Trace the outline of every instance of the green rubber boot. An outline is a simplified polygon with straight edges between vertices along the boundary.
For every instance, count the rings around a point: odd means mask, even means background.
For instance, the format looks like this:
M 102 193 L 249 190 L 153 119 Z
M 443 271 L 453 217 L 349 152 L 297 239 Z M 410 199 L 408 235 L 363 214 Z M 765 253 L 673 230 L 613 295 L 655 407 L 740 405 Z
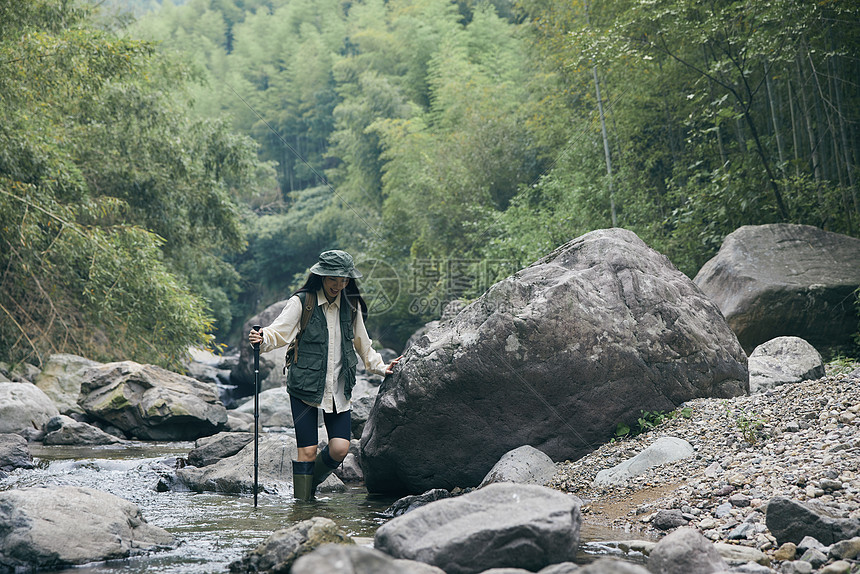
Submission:
M 313 501 L 315 490 L 314 479 L 314 467 L 315 463 L 312 461 L 292 461 L 293 471 L 294 498 L 299 501 Z
M 340 465 L 340 461 L 335 461 L 329 454 L 328 444 L 322 451 L 318 453 L 314 462 L 313 473 L 313 488 L 314 492 L 319 485 Z

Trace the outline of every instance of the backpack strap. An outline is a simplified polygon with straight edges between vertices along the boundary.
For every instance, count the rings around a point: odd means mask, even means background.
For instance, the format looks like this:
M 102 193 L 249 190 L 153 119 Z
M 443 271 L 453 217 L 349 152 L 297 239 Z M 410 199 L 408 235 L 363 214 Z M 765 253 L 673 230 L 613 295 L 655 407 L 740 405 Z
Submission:
M 299 342 L 306 328 L 314 309 L 317 304 L 317 295 L 315 291 L 299 292 L 297 295 L 302 303 L 302 312 L 299 326 L 299 330 L 294 341 L 287 347 L 284 374 L 286 375 L 290 365 L 296 363 L 297 359 Z M 292 351 L 292 358 L 289 357 Z

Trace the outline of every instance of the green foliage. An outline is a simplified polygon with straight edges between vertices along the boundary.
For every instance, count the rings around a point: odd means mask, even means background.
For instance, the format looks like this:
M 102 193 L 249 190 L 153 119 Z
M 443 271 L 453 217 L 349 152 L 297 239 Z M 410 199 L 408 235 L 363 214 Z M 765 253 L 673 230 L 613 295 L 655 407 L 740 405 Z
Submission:
M 617 424 L 613 441 L 636 436 L 647 432 L 665 422 L 677 418 L 690 418 L 693 410 L 689 407 L 682 407 L 684 408 L 667 413 L 660 411 L 647 411 L 641 410 L 636 422 L 631 424 L 622 422 Z
M 231 190 L 252 185 L 259 171 L 252 141 L 228 133 L 222 123 L 191 120 L 177 90 L 191 78 L 182 67 L 156 56 L 150 44 L 116 36 L 94 27 L 87 6 L 49 0 L 0 3 L 0 255 L 0 353 L 4 360 L 42 362 L 50 352 L 71 352 L 102 360 L 127 359 L 177 366 L 191 345 L 205 346 L 212 341 L 213 313 L 221 323 L 230 324 L 229 299 L 235 295 L 238 276 L 220 259 L 220 254 L 243 248 L 244 238 Z

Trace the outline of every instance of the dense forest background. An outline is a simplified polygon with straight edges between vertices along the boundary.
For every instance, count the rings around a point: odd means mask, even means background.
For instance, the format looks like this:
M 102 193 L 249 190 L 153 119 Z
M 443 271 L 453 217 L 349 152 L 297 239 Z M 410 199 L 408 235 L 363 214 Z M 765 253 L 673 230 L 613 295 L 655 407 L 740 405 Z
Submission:
M 438 317 L 447 301 L 477 296 L 493 282 L 587 231 L 614 225 L 631 229 L 691 277 L 716 252 L 725 236 L 743 224 L 800 222 L 855 236 L 860 235 L 857 164 L 860 159 L 859 1 L 588 0 L 185 0 L 0 0 L 0 360 L 40 362 L 52 352 L 70 352 L 101 360 L 125 358 L 176 366 L 190 345 L 239 344 L 241 325 L 252 314 L 290 294 L 323 248 L 343 248 L 354 254 L 367 278 L 361 286 L 372 302 L 369 325 L 374 338 L 397 349 L 422 322 Z

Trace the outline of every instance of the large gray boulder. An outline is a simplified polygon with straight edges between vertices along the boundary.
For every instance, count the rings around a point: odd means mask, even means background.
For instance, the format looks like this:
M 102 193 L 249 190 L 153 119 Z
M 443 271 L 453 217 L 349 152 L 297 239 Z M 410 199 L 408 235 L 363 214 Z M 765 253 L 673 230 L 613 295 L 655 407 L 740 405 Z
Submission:
M 659 541 L 649 556 L 647 567 L 653 574 L 710 574 L 724 571 L 729 569 L 729 565 L 721 556 L 713 544 L 695 529 L 691 528 L 679 528 Z
M 44 392 L 55 403 L 61 414 L 84 413 L 83 409 L 77 403 L 84 374 L 88 369 L 99 365 L 100 363 L 80 356 L 69 354 L 54 354 L 49 357 L 42 370 L 35 378 L 34 384 Z
M 198 440 L 193 450 L 189 452 L 187 458 L 188 464 L 197 467 L 209 466 L 225 458 L 231 457 L 241 451 L 246 445 L 254 440 L 254 434 L 245 432 L 223 432 L 216 435 Z
M 462 496 L 436 501 L 395 518 L 378 528 L 374 541 L 375 548 L 396 558 L 415 560 L 439 567 L 448 574 L 472 574 L 496 567 L 515 567 L 535 571 L 554 563 L 575 560 L 581 526 L 580 501 L 575 497 L 542 486 L 496 483 Z
M 289 573 L 297 559 L 326 544 L 354 545 L 354 541 L 330 519 L 321 517 L 314 517 L 277 531 L 241 559 L 230 564 L 229 569 L 232 574 L 257 573 Z
M 360 546 L 339 544 L 326 544 L 313 552 L 299 558 L 295 563 L 290 574 L 446 574 L 442 569 L 420 562 L 393 558 L 375 549 Z
M 748 354 L 758 345 L 776 337 L 789 335 L 803 338 L 817 348 L 847 344 L 857 329 L 857 315 L 854 306 L 854 292 L 860 284 L 860 239 L 825 231 L 811 226 L 790 224 L 771 224 L 741 227 L 726 237 L 717 255 L 705 264 L 693 281 L 717 304 Z
M 618 422 L 635 420 L 641 410 L 669 412 L 685 401 L 699 397 L 733 397 L 748 391 L 747 358 L 716 306 L 662 255 L 646 246 L 634 233 L 620 228 L 592 232 L 572 241 L 527 268 L 492 286 L 486 294 L 413 344 L 391 376 L 385 378 L 362 436 L 362 463 L 368 490 L 419 493 L 430 489 L 476 486 L 505 452 L 528 443 L 556 461 L 577 459 L 611 438 Z
M 81 385 L 81 395 L 78 402 L 90 416 L 113 425 L 134 437 L 147 440 L 191 440 L 224 430 L 227 420 L 227 413 L 213 386 L 153 365 L 144 365 L 128 361 L 101 365 L 88 370 Z
M 65 486 L 16 489 L 0 492 L 0 572 L 27 571 L 34 569 L 54 569 L 99 561 L 124 558 L 173 545 L 173 536 L 163 529 L 147 523 L 136 505 L 111 494 L 88 488 Z
M 26 429 L 41 429 L 46 422 L 60 414 L 52 400 L 40 389 L 31 383 L 27 382 L 7 382 L 0 384 L 0 433 L 16 433 Z
M 748 365 L 750 373 L 750 393 L 763 392 L 781 385 L 817 379 L 825 376 L 825 368 L 821 355 L 814 347 L 804 340 L 797 337 L 777 337 L 756 347 L 748 359 Z

